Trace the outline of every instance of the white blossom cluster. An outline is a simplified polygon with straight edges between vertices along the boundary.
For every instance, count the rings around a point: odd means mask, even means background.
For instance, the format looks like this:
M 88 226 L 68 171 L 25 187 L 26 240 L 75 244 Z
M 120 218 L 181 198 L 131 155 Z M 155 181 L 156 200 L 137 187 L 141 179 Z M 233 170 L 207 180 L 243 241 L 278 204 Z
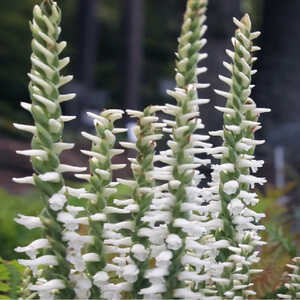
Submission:
M 138 209 L 138 205 L 134 203 L 133 199 L 123 199 L 125 200 L 114 199 L 112 204 L 105 207 L 104 211 L 107 216 L 107 221 L 104 225 L 104 245 L 105 253 L 113 257 L 108 261 L 102 272 L 95 275 L 94 279 L 98 281 L 98 285 L 102 292 L 102 297 L 105 299 L 121 299 L 121 295 L 125 292 L 130 292 L 132 288 L 132 284 L 136 279 L 139 271 L 130 255 L 131 247 L 133 246 L 131 234 L 134 230 L 134 220 L 125 217 L 137 211 Z M 124 184 L 129 183 L 129 180 L 120 180 L 118 181 Z M 120 219 L 120 216 L 124 220 L 120 221 L 116 221 L 116 219 Z
M 155 153 L 157 142 L 163 137 L 162 130 L 167 124 L 159 122 L 159 118 L 155 114 L 162 109 L 160 106 L 149 106 L 142 112 L 134 110 L 126 110 L 130 117 L 137 118 L 137 124 L 134 128 L 134 133 L 136 137 L 136 142 L 134 147 L 137 152 L 136 158 L 130 158 L 131 166 L 136 182 L 132 195 L 133 199 L 138 206 L 138 210 L 133 216 L 135 223 L 135 227 L 133 233 L 133 244 L 131 250 L 131 256 L 134 261 L 138 271 L 133 286 L 133 297 L 139 297 L 146 294 L 150 281 L 148 270 L 150 261 L 154 256 L 150 256 L 151 250 L 152 240 L 150 232 L 154 226 L 153 221 L 153 213 L 151 209 L 155 195 L 155 191 L 156 181 L 154 177 L 154 163 L 156 159 Z M 145 278 L 148 280 L 146 286 L 142 284 Z M 122 145 L 131 148 L 133 145 Z
M 218 254 L 220 258 L 217 264 L 222 272 L 211 278 L 216 284 L 219 295 L 229 298 L 240 299 L 256 294 L 251 289 L 251 275 L 261 271 L 253 269 L 252 265 L 259 261 L 257 246 L 264 245 L 258 231 L 265 229 L 259 222 L 265 215 L 257 213 L 250 208 L 258 203 L 257 193 L 250 191 L 257 184 L 263 185 L 266 180 L 252 175 L 263 165 L 263 161 L 255 160 L 254 151 L 256 146 L 265 142 L 254 139 L 254 132 L 261 128 L 258 118 L 260 114 L 270 110 L 257 108 L 255 103 L 250 97 L 252 88 L 251 77 L 257 71 L 252 69 L 252 64 L 256 59 L 252 53 L 260 49 L 253 45 L 253 40 L 258 36 L 259 32 L 251 33 L 251 22 L 247 14 L 240 21 L 234 18 L 234 22 L 238 28 L 232 42 L 235 51 L 227 50 L 228 55 L 232 60 L 232 64 L 224 62 L 224 66 L 231 74 L 231 78 L 220 76 L 219 78 L 230 87 L 230 92 L 216 91 L 216 93 L 226 98 L 227 102 L 225 107 L 216 107 L 217 110 L 222 112 L 224 116 L 224 129 L 210 133 L 214 136 L 220 136 L 224 141 L 223 146 L 213 148 L 208 151 L 215 159 L 220 159 L 221 163 L 213 166 L 212 181 L 207 191 L 213 201 L 219 201 L 221 208 L 219 218 L 223 221 L 218 231 L 222 232 L 220 236 L 230 244 Z
M 138 203 L 134 195 L 133 198 L 125 199 L 113 199 L 112 203 L 108 204 L 108 201 L 104 204 L 102 214 L 104 215 L 103 222 L 103 248 L 105 257 L 112 256 L 105 264 L 102 269 L 93 275 L 94 285 L 100 289 L 101 295 L 104 299 L 121 299 L 122 294 L 133 291 L 133 285 L 137 280 L 140 271 L 136 262 L 143 262 L 149 257 L 149 249 L 146 249 L 145 245 L 138 243 L 133 243 L 133 235 L 137 238 L 141 237 L 143 229 L 138 232 L 135 226 L 137 221 L 132 218 L 127 220 L 126 215 L 133 215 L 138 213 L 142 203 Z M 120 145 L 128 149 L 133 149 L 139 151 L 142 147 L 147 153 L 147 149 L 154 146 L 155 141 L 161 138 L 162 134 L 156 134 L 155 131 L 165 125 L 157 122 L 158 118 L 152 115 L 160 108 L 154 106 L 144 110 L 150 113 L 149 116 L 143 112 L 128 110 L 127 112 L 130 116 L 138 118 L 138 123 L 134 130 L 137 137 L 137 143 L 120 142 Z M 125 130 L 114 128 L 109 131 L 109 124 L 122 116 L 123 112 L 115 110 L 106 110 L 98 116 L 93 116 L 95 119 L 95 127 L 99 126 L 104 129 L 105 137 L 94 136 L 84 133 L 86 137 L 93 141 L 94 152 L 86 151 L 84 153 L 92 157 L 92 163 L 97 164 L 97 160 L 101 159 L 101 152 L 96 149 L 102 149 L 100 145 L 102 143 L 106 145 L 110 153 L 120 154 L 124 150 L 116 149 L 111 149 L 115 142 L 115 138 L 105 142 L 107 137 Z M 135 190 L 135 195 L 145 196 L 151 196 L 152 192 L 151 187 L 144 186 L 138 181 L 138 177 L 136 181 L 131 180 L 117 179 L 117 183 L 111 182 L 111 171 L 125 166 L 112 164 L 108 169 L 98 169 L 92 170 L 99 176 L 103 178 L 102 185 L 105 182 L 108 187 L 103 189 L 103 193 L 112 194 L 114 185 L 121 184 Z M 135 174 L 142 172 L 141 181 L 153 180 L 151 172 L 147 173 L 139 163 L 139 158 L 132 158 L 131 161 L 133 170 Z M 91 192 L 81 196 L 87 198 L 91 201 L 97 201 L 97 195 Z M 102 157 L 103 161 L 110 160 L 115 154 L 108 156 Z M 91 177 L 85 177 L 88 175 L 80 175 L 81 178 L 87 178 L 91 183 Z M 144 136 L 142 132 L 144 130 L 151 133 Z M 122 221 L 116 221 L 121 217 Z
M 88 268 L 89 274 L 93 279 L 93 283 L 99 290 L 99 295 L 105 299 L 120 299 L 122 292 L 130 290 L 130 282 L 121 281 L 123 275 L 127 275 L 130 270 L 128 263 L 133 265 L 128 255 L 131 244 L 131 237 L 124 237 L 120 231 L 124 230 L 132 230 L 133 224 L 131 221 L 126 222 L 114 222 L 112 216 L 122 216 L 130 213 L 136 209 L 130 202 L 130 200 L 122 200 L 114 199 L 112 204 L 108 203 L 109 197 L 117 191 L 115 187 L 118 183 L 112 181 L 112 171 L 124 168 L 126 164 L 112 164 L 112 158 L 124 152 L 124 150 L 115 148 L 116 139 L 115 134 L 121 133 L 126 131 L 126 129 L 114 127 L 114 122 L 122 118 L 124 111 L 115 109 L 109 109 L 102 112 L 98 115 L 91 113 L 87 114 L 94 119 L 94 124 L 96 131 L 96 136 L 83 131 L 82 135 L 92 142 L 92 151 L 82 150 L 82 153 L 90 157 L 90 174 L 78 174 L 77 177 L 88 181 L 92 187 L 80 196 L 89 200 L 88 212 L 90 232 L 96 241 L 95 245 L 88 248 L 88 253 L 84 255 L 89 257 L 88 263 L 96 264 L 100 268 L 95 272 L 93 268 Z M 115 256 L 110 261 L 103 263 L 109 255 Z M 114 278 L 119 278 L 121 282 L 117 283 L 112 282 Z M 99 247 L 94 247 L 97 243 Z
M 81 172 L 87 169 L 59 163 L 55 166 L 52 156 L 58 157 L 62 151 L 72 149 L 74 145 L 61 142 L 63 124 L 74 119 L 75 117 L 61 115 L 60 103 L 73 99 L 76 94 L 59 94 L 58 89 L 72 80 L 73 76 L 61 76 L 60 72 L 69 62 L 69 58 L 57 60 L 58 56 L 66 46 L 65 42 L 58 43 L 57 39 L 61 30 L 59 26 L 60 12 L 56 2 L 50 3 L 43 3 L 41 7 L 36 5 L 33 12 L 34 16 L 31 28 L 34 38 L 32 42 L 33 53 L 31 57 L 32 67 L 31 73 L 28 74 L 31 80 L 30 88 L 32 104 L 21 102 L 22 107 L 32 114 L 35 120 L 35 126 L 14 124 L 16 128 L 33 134 L 33 150 L 16 151 L 19 154 L 31 157 L 36 172 L 33 176 L 13 179 L 16 183 L 24 183 L 36 185 L 41 191 L 46 200 L 48 213 L 39 217 L 32 217 L 20 215 L 16 218 L 16 222 L 30 229 L 40 228 L 47 232 L 45 238 L 39 239 L 24 247 L 18 247 L 15 251 L 26 253 L 30 259 L 20 259 L 19 263 L 31 269 L 36 280 L 35 284 L 29 284 L 28 289 L 36 291 L 41 299 L 53 299 L 58 290 L 67 288 L 65 283 L 57 273 L 57 279 L 46 280 L 43 274 L 44 269 L 51 271 L 54 266 L 60 267 L 62 263 L 66 263 L 66 275 L 74 287 L 74 292 L 78 298 L 85 298 L 89 296 L 88 292 L 84 293 L 82 288 L 84 284 L 90 285 L 89 281 L 83 273 L 85 266 L 80 250 L 90 241 L 90 237 L 80 236 L 76 231 L 80 224 L 87 224 L 87 218 L 76 218 L 77 213 L 85 209 L 68 205 L 68 195 L 79 197 L 78 191 L 65 186 L 62 175 L 65 172 Z M 51 233 L 61 226 L 63 230 L 58 233 L 61 237 L 61 241 L 55 240 Z M 59 246 L 65 248 L 60 257 L 52 249 Z
M 293 264 L 287 264 L 287 266 L 291 271 L 292 272 L 288 275 L 290 279 L 289 282 L 285 283 L 285 287 L 288 289 L 287 293 L 283 294 L 277 294 L 277 296 L 281 299 L 300 299 L 300 257 L 294 257 L 293 260 Z
M 259 261 L 259 247 L 264 244 L 258 233 L 265 228 L 259 222 L 265 215 L 257 213 L 251 208 L 258 203 L 257 195 L 252 190 L 256 184 L 264 185 L 265 179 L 253 175 L 264 163 L 256 160 L 254 155 L 255 147 L 265 141 L 255 140 L 254 134 L 261 126 L 258 120 L 259 115 L 270 110 L 257 107 L 251 96 L 251 78 L 256 71 L 251 68 L 256 59 L 252 53 L 260 49 L 253 45 L 253 40 L 259 36 L 259 32 L 251 32 L 251 23 L 248 14 L 240 20 L 234 19 L 237 29 L 232 42 L 235 51 L 226 51 L 233 62 L 223 64 L 231 74 L 230 78 L 219 76 L 230 87 L 230 92 L 215 91 L 226 98 L 226 106 L 215 108 L 224 114 L 224 128 L 209 134 L 223 138 L 223 146 L 214 147 L 208 142 L 209 136 L 201 133 L 204 127 L 200 117 L 199 106 L 210 101 L 198 96 L 198 89 L 208 88 L 209 84 L 198 83 L 198 75 L 206 72 L 206 68 L 198 65 L 208 56 L 201 51 L 205 45 L 207 0 L 188 0 L 176 60 L 176 88 L 166 92 L 177 102 L 160 106 L 149 106 L 143 111 L 127 110 L 128 116 L 138 119 L 134 130 L 136 142 L 118 142 L 122 147 L 137 155 L 129 159 L 134 178 L 114 180 L 114 171 L 124 168 L 125 164 L 114 163 L 114 157 L 125 151 L 116 147 L 117 135 L 127 130 L 115 127 L 115 122 L 123 117 L 124 111 L 116 109 L 103 110 L 100 114 L 87 113 L 94 121 L 95 134 L 82 132 L 83 136 L 92 143 L 91 149 L 80 151 L 89 158 L 90 173 L 74 175 L 89 184 L 84 188 L 70 188 L 64 184 L 63 172 L 82 172 L 86 169 L 59 163 L 59 156 L 62 151 L 71 149 L 74 145 L 62 142 L 63 123 L 76 118 L 61 115 L 60 103 L 75 98 L 74 94 L 61 95 L 58 89 L 71 80 L 73 76 L 61 76 L 60 72 L 69 62 L 69 58 L 57 59 L 67 43 L 57 43 L 60 32 L 60 12 L 55 1 L 44 0 L 41 6 L 35 6 L 33 22 L 31 26 L 34 38 L 32 44 L 33 48 L 30 90 L 32 104 L 22 102 L 22 107 L 32 114 L 35 122 L 34 126 L 15 124 L 15 128 L 33 133 L 32 150 L 16 151 L 31 158 L 35 174 L 29 177 L 14 179 L 15 182 L 32 184 L 38 187 L 45 201 L 45 209 L 39 217 L 19 215 L 15 220 L 29 229 L 40 228 L 44 232 L 42 237 L 26 246 L 16 248 L 16 252 L 25 253 L 30 257 L 18 261 L 32 270 L 33 278 L 26 288 L 37 293 L 41 299 L 68 298 L 117 300 L 127 298 L 160 299 L 243 299 L 256 294 L 252 291 L 251 275 L 261 271 L 252 267 Z M 292 281 L 285 286 L 292 292 L 278 297 L 291 299 L 299 296 L 299 259 L 295 258 L 295 265 L 288 265 L 295 271 L 290 276 Z M 212 179 L 207 187 L 200 187 L 204 176 L 200 170 L 211 163 L 206 154 L 220 160 L 220 164 L 212 165 Z M 155 154 L 157 144 L 163 137 L 168 136 L 167 149 Z M 131 192 L 125 197 L 117 197 L 118 186 L 125 186 Z M 156 114 L 161 110 L 167 117 L 161 123 Z M 76 206 L 70 205 L 70 199 L 75 198 L 84 204 Z
M 83 255 L 82 250 L 84 246 L 93 242 L 92 236 L 84 236 L 77 233 L 80 225 L 88 225 L 88 217 L 76 217 L 84 208 L 82 207 L 67 205 L 63 211 L 63 207 L 67 200 L 66 194 L 79 199 L 83 189 L 75 189 L 67 187 L 62 187 L 64 188 L 52 196 L 49 200 L 51 209 L 57 212 L 57 221 L 63 224 L 62 240 L 67 243 L 66 251 L 66 255 L 65 259 L 70 263 L 71 267 L 69 278 L 70 282 L 74 288 L 74 291 L 78 299 L 88 298 L 90 294 L 91 283 L 85 274 L 87 255 Z M 55 280 L 48 281 L 44 278 L 38 268 L 41 266 L 50 266 L 57 265 L 57 260 L 54 255 L 49 255 L 39 256 L 40 250 L 52 248 L 52 246 L 47 239 L 39 239 L 24 247 L 17 247 L 14 251 L 27 253 L 31 260 L 24 260 L 20 259 L 18 263 L 31 268 L 34 276 L 38 278 L 37 284 L 27 287 L 33 291 L 37 291 L 41 299 L 52 299 L 55 293 L 54 283 L 59 283 L 59 280 Z M 15 221 L 31 229 L 39 227 L 44 227 L 39 217 L 29 217 L 21 216 Z M 62 288 L 66 287 L 62 282 L 59 286 Z
M 219 209 L 218 205 L 202 206 L 205 201 L 202 191 L 198 186 L 203 176 L 197 169 L 202 166 L 211 163 L 208 159 L 199 158 L 198 155 L 206 152 L 211 145 L 207 142 L 208 137 L 197 132 L 204 127 L 199 116 L 199 105 L 208 103 L 208 99 L 199 99 L 197 91 L 200 88 L 207 88 L 208 84 L 198 84 L 197 75 L 205 72 L 207 68 L 200 68 L 196 65 L 208 55 L 197 52 L 207 43 L 203 36 L 207 28 L 204 24 L 207 1 L 189 1 L 188 8 L 185 17 L 177 55 L 177 61 L 176 78 L 177 86 L 174 91 L 167 91 L 176 101 L 176 105 L 166 104 L 162 110 L 171 117 L 163 122 L 168 126 L 162 130 L 170 135 L 167 150 L 160 152 L 156 159 L 165 164 L 165 167 L 155 167 L 153 173 L 154 179 L 166 182 L 156 187 L 155 194 L 150 211 L 145 214 L 150 227 L 143 230 L 148 237 L 151 244 L 151 255 L 155 260 L 155 267 L 149 269 L 144 275 L 152 285 L 140 291 L 148 299 L 159 299 L 163 297 L 191 299 L 210 298 L 210 289 L 200 288 L 209 278 L 208 272 L 215 264 L 215 258 L 212 254 L 222 243 L 215 240 L 213 236 L 208 237 L 209 233 L 220 226 L 220 220 L 209 218 L 212 213 L 217 213 Z M 201 238 L 206 234 L 207 238 Z M 188 67 L 192 69 L 190 73 Z
M 74 290 L 77 299 L 87 299 L 90 295 L 90 289 L 92 285 L 91 281 L 86 274 L 86 262 L 92 259 L 87 254 L 83 254 L 83 249 L 89 244 L 93 243 L 93 237 L 89 235 L 82 235 L 78 233 L 81 226 L 88 226 L 88 218 L 80 216 L 79 214 L 85 211 L 84 207 L 78 206 L 67 205 L 66 210 L 67 211 L 61 212 L 57 216 L 58 221 L 63 224 L 63 239 L 67 244 L 66 259 L 72 267 L 69 276 L 69 280 Z M 74 188 L 66 187 L 66 191 L 67 195 L 80 199 L 84 189 L 82 188 Z

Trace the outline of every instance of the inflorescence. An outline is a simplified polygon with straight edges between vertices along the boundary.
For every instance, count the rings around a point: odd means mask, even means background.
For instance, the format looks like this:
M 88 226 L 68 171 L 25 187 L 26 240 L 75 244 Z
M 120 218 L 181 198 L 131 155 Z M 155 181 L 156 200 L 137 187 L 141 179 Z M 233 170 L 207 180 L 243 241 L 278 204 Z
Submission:
M 176 56 L 176 88 L 166 92 L 174 99 L 174 104 L 147 107 L 143 111 L 127 110 L 128 115 L 137 120 L 134 130 L 136 142 L 118 142 L 117 134 L 124 133 L 126 129 L 115 127 L 116 122 L 122 118 L 125 112 L 117 109 L 103 110 L 100 114 L 88 113 L 94 123 L 94 134 L 82 132 L 83 136 L 91 143 L 91 150 L 81 150 L 89 159 L 89 173 L 82 174 L 86 169 L 63 164 L 59 157 L 62 151 L 72 149 L 74 145 L 63 141 L 64 123 L 72 120 L 76 117 L 62 115 L 61 103 L 73 99 L 76 94 L 61 94 L 59 89 L 72 80 L 72 76 L 61 76 L 61 71 L 69 62 L 69 58 L 59 58 L 67 44 L 59 41 L 61 14 L 56 1 L 44 0 L 41 5 L 34 6 L 31 30 L 33 35 L 29 91 L 31 103 L 22 102 L 21 106 L 33 116 L 34 125 L 15 124 L 16 129 L 32 133 L 32 149 L 16 152 L 31 158 L 34 174 L 24 178 L 14 178 L 15 182 L 35 185 L 40 190 L 44 208 L 39 216 L 19 216 L 14 220 L 29 229 L 42 228 L 42 236 L 27 246 L 15 248 L 17 252 L 25 252 L 29 258 L 18 261 L 27 268 L 22 290 L 24 298 L 60 299 L 245 299 L 255 294 L 252 287 L 251 276 L 261 271 L 253 267 L 259 260 L 259 247 L 265 244 L 258 233 L 265 228 L 259 222 L 265 215 L 256 213 L 252 208 L 259 200 L 253 188 L 257 184 L 263 185 L 267 180 L 253 175 L 264 163 L 255 159 L 255 147 L 265 142 L 255 139 L 255 132 L 262 127 L 257 118 L 270 109 L 258 108 L 251 97 L 252 77 L 257 71 L 252 68 L 255 61 L 254 52 L 260 49 L 252 43 L 260 32 L 252 32 L 250 18 L 246 14 L 241 20 L 233 19 L 237 29 L 232 40 L 233 50 L 225 50 L 232 61 L 223 63 L 231 75 L 218 77 L 230 87 L 228 92 L 216 90 L 217 95 L 225 97 L 225 107 L 217 106 L 217 110 L 223 113 L 224 127 L 209 134 L 222 138 L 222 146 L 214 147 L 208 142 L 210 136 L 203 134 L 204 126 L 200 118 L 200 105 L 208 103 L 208 99 L 201 99 L 201 89 L 208 88 L 210 84 L 198 83 L 199 75 L 206 72 L 203 62 L 208 54 L 201 52 L 207 41 L 204 37 L 207 28 L 205 24 L 208 0 L 188 0 Z M 287 293 L 277 295 L 281 298 L 300 299 L 299 278 L 299 258 L 294 258 L 294 265 L 289 265 L 291 282 L 286 284 Z M 133 177 L 128 179 L 115 178 L 115 170 L 125 168 L 126 164 L 115 163 L 115 157 L 123 153 L 125 148 L 136 154 L 129 159 Z M 63 172 L 74 172 L 76 177 L 87 182 L 83 188 L 71 188 L 65 184 Z M 205 178 L 201 167 L 211 165 L 208 154 L 221 162 L 212 165 L 212 179 L 205 188 L 201 181 Z M 126 197 L 118 197 L 118 190 L 122 186 L 130 191 Z M 158 152 L 157 144 L 166 140 L 166 149 Z

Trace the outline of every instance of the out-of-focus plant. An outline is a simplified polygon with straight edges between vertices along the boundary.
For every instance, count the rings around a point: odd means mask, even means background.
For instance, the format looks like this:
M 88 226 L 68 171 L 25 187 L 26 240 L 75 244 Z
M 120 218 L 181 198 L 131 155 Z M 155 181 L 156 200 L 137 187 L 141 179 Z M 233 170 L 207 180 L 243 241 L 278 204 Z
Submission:
M 0 198 L 2 210 L 1 208 L 0 213 L 0 256 L 9 259 L 15 259 L 17 255 L 12 250 L 18 246 L 27 244 L 33 239 L 37 238 L 40 234 L 39 230 L 28 231 L 24 227 L 17 224 L 13 220 L 16 216 L 17 212 L 24 214 L 29 214 L 35 215 L 39 213 L 42 208 L 42 204 L 39 200 L 39 196 L 38 193 L 31 193 L 27 195 L 23 196 L 12 195 L 1 189 L 0 190 Z
M 254 285 L 257 296 L 262 299 L 266 299 L 275 298 L 278 292 L 287 291 L 283 284 L 289 279 L 286 272 L 286 266 L 291 260 L 295 256 L 299 255 L 300 241 L 300 233 L 292 233 L 292 217 L 286 206 L 281 203 L 279 199 L 285 196 L 297 186 L 297 182 L 292 182 L 283 188 L 275 188 L 271 186 L 267 186 L 264 193 L 260 193 L 259 196 L 261 200 L 254 209 L 258 212 L 265 212 L 266 216 L 262 221 L 262 223 L 266 228 L 263 234 L 263 238 L 267 243 L 261 250 L 261 260 L 259 265 L 264 271 L 253 278 Z
M 24 267 L 19 264 L 15 260 L 11 261 L 6 261 L 1 258 L 0 259 L 0 299 L 17 299 L 21 295 L 21 291 L 22 275 L 24 271 Z

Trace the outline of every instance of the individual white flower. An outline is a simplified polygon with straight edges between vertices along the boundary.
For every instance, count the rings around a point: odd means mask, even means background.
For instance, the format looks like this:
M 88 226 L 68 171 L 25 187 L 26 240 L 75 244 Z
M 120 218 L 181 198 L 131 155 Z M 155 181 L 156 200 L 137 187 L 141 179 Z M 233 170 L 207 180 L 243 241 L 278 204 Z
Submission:
M 122 273 L 122 277 L 127 281 L 131 283 L 134 283 L 137 279 L 137 275 L 138 277 L 139 270 L 135 264 L 131 264 L 124 267 Z
M 240 199 L 236 198 L 232 200 L 228 205 L 228 209 L 232 215 L 236 215 L 240 214 L 243 210 L 244 208 L 245 210 L 245 206 Z
M 147 251 L 144 245 L 140 244 L 134 244 L 132 248 L 131 247 L 131 251 L 136 259 L 140 261 L 145 261 L 149 254 L 149 253 L 148 249 Z
M 52 195 L 50 199 L 48 200 L 50 205 L 51 209 L 55 211 L 59 211 L 63 209 L 64 206 L 67 201 L 67 199 L 65 195 L 60 193 L 55 193 L 57 194 Z
M 50 266 L 56 265 L 58 264 L 56 256 L 52 255 L 45 255 L 34 259 L 30 260 L 19 259 L 18 262 L 22 265 L 32 267 L 37 267 L 41 265 Z
M 149 237 L 150 242 L 158 245 L 163 243 L 168 231 L 167 228 L 167 226 L 163 225 L 158 226 L 160 227 L 150 228 L 141 228 L 138 233 L 138 235 L 142 236 L 146 236 Z
M 23 247 L 18 247 L 14 250 L 17 252 L 24 252 L 32 259 L 36 258 L 36 256 L 39 250 L 42 249 L 50 248 L 51 246 L 48 240 L 46 239 L 39 239 L 32 242 L 32 243 L 27 246 Z
M 224 184 L 224 188 L 223 189 L 226 194 L 230 195 L 235 194 L 239 187 L 239 183 L 235 180 L 230 180 L 232 181 L 229 181 Z
M 109 276 L 107 272 L 103 271 L 100 271 L 96 273 L 93 277 L 93 281 L 95 285 L 101 289 L 102 289 L 105 284 L 107 284 L 108 280 L 109 280 Z
M 90 290 L 92 286 L 91 280 L 87 278 L 87 276 L 81 273 L 78 274 L 74 273 L 75 274 L 70 274 L 70 281 L 74 284 L 74 288 L 76 295 L 77 299 L 87 299 L 89 298 L 91 294 Z
M 84 254 L 82 257 L 85 262 L 97 262 L 101 259 L 99 259 L 99 255 L 95 253 L 86 253 L 88 254 Z
M 266 179 L 265 178 L 261 178 L 251 175 L 240 175 L 239 180 L 239 182 L 244 183 L 245 183 L 249 184 L 251 188 L 254 188 L 254 185 L 258 183 L 258 184 L 263 185 L 266 181 Z
M 173 255 L 171 251 L 165 251 L 161 252 L 157 257 L 156 260 L 158 265 L 161 266 L 168 265 L 170 263 L 170 259 L 171 260 Z
M 172 250 L 177 250 L 182 247 L 182 240 L 178 235 L 174 234 L 169 234 L 167 237 L 166 241 L 167 243 L 168 248 Z
M 47 182 L 51 182 L 56 183 L 60 181 L 60 174 L 56 172 L 49 172 L 45 173 L 41 175 L 39 175 L 39 178 L 43 181 Z
M 75 218 L 72 214 L 62 211 L 58 213 L 57 218 L 58 221 L 64 224 L 64 227 L 69 231 L 73 231 L 77 229 L 78 229 L 80 223 L 81 224 L 88 225 L 88 219 L 87 217 L 81 218 Z
M 40 297 L 40 299 L 48 300 L 49 299 L 54 299 L 54 296 L 57 291 L 65 288 L 65 285 L 63 281 L 59 279 L 55 279 L 48 281 L 47 281 L 43 279 L 39 279 L 35 285 L 31 284 L 28 286 L 29 290 L 36 291 L 37 291 Z

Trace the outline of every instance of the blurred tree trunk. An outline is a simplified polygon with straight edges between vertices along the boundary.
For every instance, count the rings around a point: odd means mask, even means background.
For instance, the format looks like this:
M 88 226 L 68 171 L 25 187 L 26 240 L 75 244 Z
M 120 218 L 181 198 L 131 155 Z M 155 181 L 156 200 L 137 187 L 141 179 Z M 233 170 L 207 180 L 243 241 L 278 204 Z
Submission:
M 262 48 L 257 65 L 259 72 L 256 79 L 257 88 L 255 90 L 255 97 L 259 105 L 272 108 L 272 113 L 265 115 L 269 126 L 278 126 L 285 122 L 299 122 L 300 108 L 299 104 L 300 98 L 300 61 L 299 57 L 300 41 L 300 33 L 299 35 L 300 21 L 299 15 L 300 7 L 300 0 L 294 0 L 284 1 L 280 0 L 265 0 L 262 36 L 261 42 Z
M 98 99 L 93 99 L 94 96 L 95 68 L 97 60 L 97 49 L 99 37 L 98 33 L 99 29 L 99 23 L 97 19 L 97 13 L 99 2 L 99 0 L 79 0 L 77 15 L 77 24 L 76 28 L 78 36 L 78 59 L 77 68 L 75 76 L 75 80 L 70 88 L 78 94 L 75 102 L 66 104 L 67 112 L 79 117 L 70 125 L 74 128 L 79 128 L 83 126 L 82 121 L 84 117 L 84 113 L 87 108 L 91 109 L 91 105 Z M 103 106 L 99 103 L 99 108 Z
M 88 88 L 93 88 L 94 84 L 94 74 L 96 62 L 96 53 L 98 42 L 98 25 L 97 18 L 96 14 L 98 6 L 98 0 L 80 0 L 79 3 L 78 17 L 78 21 L 79 29 L 78 27 L 79 41 L 79 53 L 78 74 L 78 78 L 82 83 L 82 84 Z
M 124 107 L 131 109 L 139 109 L 141 105 L 140 100 L 141 78 L 143 52 L 144 14 L 144 0 L 128 0 L 122 1 L 123 5 L 123 30 L 125 41 L 124 45 L 125 51 L 124 80 Z

